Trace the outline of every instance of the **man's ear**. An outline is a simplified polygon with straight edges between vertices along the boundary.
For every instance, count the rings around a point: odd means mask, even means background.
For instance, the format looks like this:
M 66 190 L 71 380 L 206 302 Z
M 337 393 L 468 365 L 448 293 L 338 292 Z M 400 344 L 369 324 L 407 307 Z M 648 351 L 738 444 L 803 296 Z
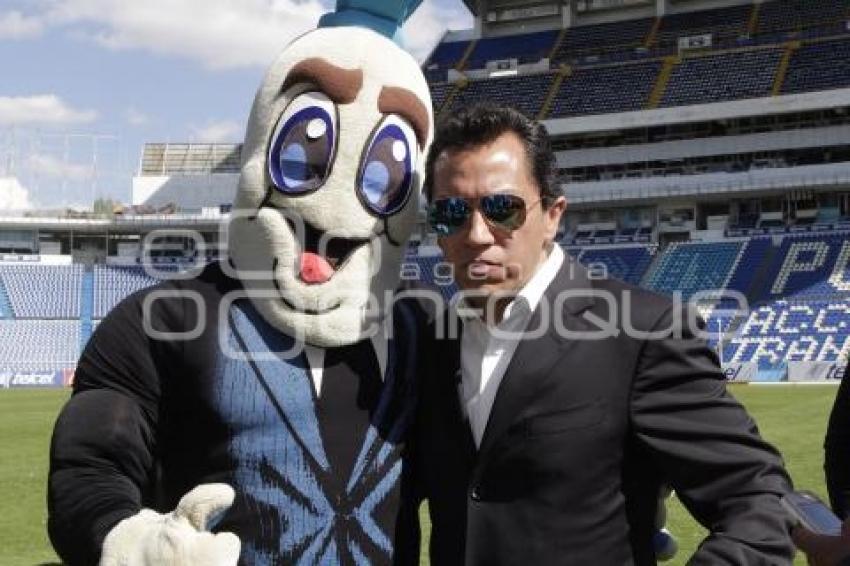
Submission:
M 555 240 L 562 217 L 566 209 L 567 203 L 565 196 L 558 196 L 547 209 L 545 209 L 544 220 L 546 224 L 546 241 L 551 242 Z

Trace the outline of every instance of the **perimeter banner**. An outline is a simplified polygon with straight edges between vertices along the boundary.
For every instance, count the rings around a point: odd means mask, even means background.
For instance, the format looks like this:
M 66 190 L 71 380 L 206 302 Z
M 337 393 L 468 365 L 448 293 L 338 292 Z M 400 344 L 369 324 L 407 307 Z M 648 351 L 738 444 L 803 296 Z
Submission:
M 722 369 L 727 381 L 740 382 L 748 382 L 756 380 L 758 369 L 757 364 L 752 362 L 745 362 L 747 363 L 728 364 L 724 365 Z
M 846 363 L 830 362 L 788 362 L 788 380 L 793 382 L 810 381 L 828 381 L 841 380 L 847 367 Z
M 58 370 L 36 371 L 26 371 L 0 370 L 0 389 L 23 388 L 58 388 L 71 386 L 73 382 L 74 369 L 69 368 Z

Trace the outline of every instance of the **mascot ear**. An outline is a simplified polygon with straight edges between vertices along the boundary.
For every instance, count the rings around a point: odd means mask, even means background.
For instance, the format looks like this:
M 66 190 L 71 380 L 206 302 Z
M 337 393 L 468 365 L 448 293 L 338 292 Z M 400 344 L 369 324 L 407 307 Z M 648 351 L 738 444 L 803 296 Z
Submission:
M 423 0 L 337 0 L 336 11 L 322 16 L 317 27 L 331 27 L 352 26 L 370 29 L 399 43 L 398 34 L 400 28 L 421 3 Z

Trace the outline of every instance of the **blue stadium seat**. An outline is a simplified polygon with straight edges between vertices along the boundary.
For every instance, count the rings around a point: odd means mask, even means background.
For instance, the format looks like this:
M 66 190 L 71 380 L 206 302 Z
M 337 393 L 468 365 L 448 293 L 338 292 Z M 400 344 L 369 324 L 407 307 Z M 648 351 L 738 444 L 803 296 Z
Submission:
M 767 272 L 765 288 L 760 290 L 755 298 L 760 301 L 770 301 L 796 299 L 826 300 L 850 297 L 850 232 L 829 234 L 790 234 L 783 237 L 779 248 Z
M 636 20 L 574 27 L 567 30 L 563 40 L 553 58 L 553 62 L 565 62 L 570 61 L 577 57 L 591 53 L 638 47 L 643 45 L 654 23 L 654 18 L 645 18 Z
M 848 6 L 846 0 L 774 0 L 761 4 L 758 20 L 758 33 L 768 33 L 782 31 L 791 31 L 838 22 L 842 23 L 848 17 Z
M 430 67 L 432 68 L 427 68 L 423 69 L 423 73 L 428 83 L 440 83 L 445 82 L 448 78 L 448 71 L 446 68 L 442 68 L 435 66 Z
M 707 34 L 712 34 L 714 43 L 730 43 L 747 33 L 747 27 L 752 9 L 752 5 L 744 5 L 731 7 L 666 15 L 662 20 L 656 39 L 657 45 L 676 45 L 679 37 L 683 37 Z
M 0 274 L 10 302 L 14 316 L 20 319 L 65 319 L 80 318 L 80 292 L 83 269 L 83 265 L 11 265 L 0 265 Z
M 739 319 L 742 313 L 738 310 L 712 306 L 707 307 L 702 306 L 697 309 L 705 324 L 704 333 L 709 345 L 712 349 L 717 350 L 720 343 L 724 344 L 723 352 L 718 354 L 722 361 L 727 361 L 730 359 L 724 356 L 735 354 L 727 346 L 729 339 L 730 330 L 734 322 Z
M 436 65 L 442 68 L 447 68 L 454 67 L 460 61 L 469 45 L 469 41 L 459 41 L 457 42 L 440 42 L 432 53 L 423 67 L 427 68 L 432 65 Z
M 554 72 L 513 77 L 472 81 L 455 95 L 452 104 L 453 108 L 465 106 L 477 101 L 494 101 L 512 105 L 531 118 L 536 118 L 554 80 Z
M 562 82 L 559 92 L 554 100 L 548 117 L 552 118 L 576 115 L 608 113 L 641 110 L 647 103 L 661 67 L 661 61 L 646 62 L 592 67 L 576 67 L 572 75 Z
M 425 255 L 413 254 L 407 256 L 402 266 L 402 279 L 410 283 L 415 283 L 421 287 L 439 291 L 446 303 L 450 302 L 458 290 L 451 267 L 445 263 L 441 255 Z
M 782 88 L 782 93 L 791 93 L 833 89 L 850 87 L 850 67 L 847 63 L 850 59 L 850 39 L 822 42 L 805 45 L 795 51 L 791 59 Z
M 660 106 L 674 106 L 717 102 L 767 96 L 771 94 L 775 76 L 783 51 L 775 48 L 732 52 L 695 56 L 686 58 L 674 68 Z
M 79 320 L 0 320 L 0 371 L 40 371 L 74 367 L 80 353 Z
M 432 104 L 435 114 L 439 112 L 445 102 L 448 95 L 455 86 L 453 83 L 448 83 L 443 82 L 439 83 L 430 83 L 429 86 L 432 100 Z
M 483 68 L 488 61 L 501 60 L 516 58 L 520 64 L 525 63 L 534 63 L 548 56 L 554 45 L 555 40 L 559 32 L 554 30 L 534 33 L 485 38 L 478 41 L 466 64 L 467 69 Z
M 656 245 L 630 245 L 622 247 L 591 247 L 583 249 L 577 256 L 579 261 L 588 266 L 596 264 L 603 264 L 609 276 L 635 285 L 639 284 L 650 265 L 657 249 Z
M 160 280 L 148 274 L 143 266 L 114 266 L 96 265 L 94 271 L 94 301 L 93 318 L 102 318 L 124 298 L 137 291 L 158 283 Z M 157 270 L 166 272 L 177 270 L 164 266 L 156 266 Z
M 754 237 L 746 241 L 743 253 L 739 262 L 728 282 L 726 288 L 740 293 L 746 295 L 749 293 L 756 271 L 755 266 L 761 266 L 768 251 L 773 246 L 770 237 Z
M 723 349 L 728 361 L 733 363 L 744 362 L 758 362 L 761 367 L 773 366 L 785 362 L 808 361 L 833 362 L 845 357 L 850 350 L 850 305 L 843 301 L 790 301 L 777 301 L 760 306 L 751 312 L 738 330 L 738 335 Z
M 659 259 L 653 271 L 647 275 L 646 287 L 668 295 L 680 290 L 683 300 L 689 300 L 696 292 L 703 291 L 725 289 L 728 282 L 740 258 L 744 243 L 740 241 L 724 241 L 707 243 L 673 243 Z

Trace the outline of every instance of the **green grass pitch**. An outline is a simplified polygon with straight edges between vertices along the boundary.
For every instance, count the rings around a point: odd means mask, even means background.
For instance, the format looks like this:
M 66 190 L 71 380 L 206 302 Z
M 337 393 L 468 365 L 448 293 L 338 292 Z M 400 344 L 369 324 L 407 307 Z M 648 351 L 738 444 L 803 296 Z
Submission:
M 68 396 L 68 392 L 53 390 L 0 390 L 0 536 L 0 565 L 31 565 L 58 561 L 46 537 L 45 485 L 48 462 L 48 446 L 53 423 L 60 408 Z M 768 386 L 748 386 L 735 384 L 729 389 L 747 408 L 756 420 L 763 435 L 781 450 L 797 487 L 813 490 L 825 498 L 822 462 L 823 458 L 822 444 L 828 416 L 836 390 L 835 386 L 825 385 L 801 386 L 790 385 Z M 693 520 L 676 500 L 670 503 L 668 526 L 680 542 L 680 551 L 676 559 L 667 564 L 683 565 L 704 535 L 704 530 Z M 428 527 L 426 518 L 423 541 L 427 541 Z M 804 561 L 799 555 L 796 564 L 803 565 Z M 428 517 L 423 508 L 423 518 Z

